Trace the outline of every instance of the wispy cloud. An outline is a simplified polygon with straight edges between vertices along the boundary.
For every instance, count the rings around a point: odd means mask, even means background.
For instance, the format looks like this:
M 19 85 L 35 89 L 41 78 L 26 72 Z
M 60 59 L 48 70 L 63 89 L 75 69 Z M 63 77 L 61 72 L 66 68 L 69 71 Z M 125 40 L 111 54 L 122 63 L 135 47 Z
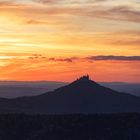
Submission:
M 83 4 L 83 3 L 87 4 L 85 3 L 90 4 L 88 3 L 92 4 L 93 3 L 104 2 L 108 0 L 83 0 L 85 1 L 77 0 L 68 0 L 70 1 L 64 0 L 32 0 L 32 1 L 45 4 L 55 4 L 53 3 L 58 4 Z
M 113 7 L 107 11 L 107 13 L 103 16 L 106 18 L 108 18 L 116 20 L 133 21 L 131 22 L 140 22 L 140 11 L 137 10 L 132 8 L 133 7 L 127 6 L 115 6 L 117 7 Z
M 140 37 L 139 39 L 140 34 L 140 31 L 119 31 L 121 32 L 116 32 L 108 33 L 104 36 L 109 36 L 107 37 L 111 39 L 105 42 L 110 45 L 121 46 L 133 46 L 133 47 L 135 46 L 139 47 L 140 43 Z M 114 37 L 115 35 L 115 39 Z M 104 41 L 103 43 L 105 43 Z
M 140 44 L 140 39 L 136 39 L 128 40 L 130 39 L 126 40 L 120 40 L 122 39 L 112 42 L 114 43 L 112 44 L 116 45 L 130 46 L 134 45 L 135 46 L 139 46 Z
M 127 21 L 136 22 L 140 22 L 140 10 L 137 8 L 130 5 L 125 5 L 121 4 L 116 6 L 115 4 L 114 4 L 110 6 L 107 5 L 109 2 L 106 4 L 100 6 L 95 4 L 96 3 L 102 2 L 106 2 L 108 0 L 86 0 L 83 6 L 83 1 L 75 0 L 71 0 L 68 2 L 64 0 L 57 1 L 55 0 L 37 0 L 37 1 L 45 3 L 53 3 L 58 4 L 58 7 L 48 7 L 51 9 L 47 10 L 49 9 L 46 10 L 46 14 L 68 14 L 72 15 L 89 16 L 95 18 L 103 18 L 111 20 L 118 20 Z M 76 6 L 72 6 L 70 5 L 74 3 L 78 3 L 78 5 Z M 62 6 L 61 5 L 61 4 L 66 4 Z M 66 5 L 69 4 L 69 6 Z M 90 6 L 88 5 L 89 3 L 90 5 Z
M 22 9 L 25 5 L 26 7 L 26 4 L 20 3 L 14 0 L 13 1 L 9 0 L 1 0 L 0 3 L 0 8 L 1 10 L 4 9 L 2 10 L 10 8 L 11 9 Z
M 46 22 L 45 21 L 37 20 L 29 19 L 31 20 L 28 20 L 24 23 L 29 24 L 46 24 Z
M 45 4 L 49 4 L 56 3 L 59 1 L 57 0 L 31 0 L 34 2 Z M 60 1 L 61 1 L 62 0 L 60 0 Z
M 109 5 L 108 4 L 110 2 L 105 2 L 108 0 L 85 0 L 85 2 L 77 0 L 72 0 L 68 1 L 64 0 L 32 0 L 32 3 L 26 2 L 23 3 L 19 1 L 1 1 L 0 3 L 0 7 L 5 7 L 14 6 L 19 7 L 23 6 L 23 7 L 28 5 L 28 7 L 26 7 L 25 12 L 29 13 L 29 11 L 32 11 L 33 14 L 37 14 L 56 15 L 62 15 L 64 14 L 82 16 L 87 16 L 95 18 L 101 18 L 111 20 L 129 21 L 132 22 L 140 22 L 140 11 L 139 9 L 140 7 L 137 7 L 137 8 L 130 5 L 125 5 L 121 4 L 116 6 L 115 4 Z M 38 5 L 37 4 L 33 6 L 33 3 L 42 3 L 42 5 L 45 7 L 41 7 Z M 97 4 L 94 3 L 100 3 L 98 2 L 102 2 L 107 3 L 105 4 L 100 6 Z M 73 3 L 77 3 L 77 5 L 73 5 Z M 55 6 L 52 5 L 55 4 Z M 36 20 L 31 20 L 34 21 Z M 34 23 L 36 22 L 31 22 Z

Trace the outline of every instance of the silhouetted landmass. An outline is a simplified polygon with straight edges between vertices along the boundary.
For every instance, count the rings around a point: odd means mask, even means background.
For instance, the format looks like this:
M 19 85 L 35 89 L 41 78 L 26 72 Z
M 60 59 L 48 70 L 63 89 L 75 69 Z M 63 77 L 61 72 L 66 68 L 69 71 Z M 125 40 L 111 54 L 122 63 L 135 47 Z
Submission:
M 27 96 L 33 96 L 40 95 L 46 92 L 48 92 L 60 87 L 67 85 L 69 83 L 59 82 L 41 81 L 30 82 L 12 81 L 0 81 L 0 97 L 5 98 L 13 98 Z M 117 91 L 131 94 L 136 96 L 140 96 L 140 84 L 138 83 L 132 83 L 114 82 L 100 82 L 101 85 L 112 89 Z
M 3 113 L 40 113 L 45 114 L 43 113 L 50 114 L 61 114 L 82 113 L 106 113 L 127 112 L 140 112 L 140 98 L 135 96 L 130 95 L 125 93 L 121 93 L 111 89 L 102 86 L 95 82 L 91 80 L 90 80 L 88 76 L 84 76 L 70 84 L 66 86 L 57 89 L 51 92 L 50 92 L 40 95 L 32 97 L 25 97 L 13 99 L 8 99 L 0 98 L 0 112 Z
M 140 114 L 135 113 L 131 114 L 125 113 L 127 114 L 114 114 L 86 115 L 36 115 L 14 114 L 10 114 L 0 115 L 0 140 L 139 140 L 140 138 Z

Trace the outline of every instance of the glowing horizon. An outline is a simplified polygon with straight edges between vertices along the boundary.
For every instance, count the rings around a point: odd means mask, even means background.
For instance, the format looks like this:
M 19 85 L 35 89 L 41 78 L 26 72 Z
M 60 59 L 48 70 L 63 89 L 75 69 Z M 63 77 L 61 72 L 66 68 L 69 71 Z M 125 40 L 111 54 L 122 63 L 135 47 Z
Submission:
M 98 81 L 111 81 L 134 82 L 140 82 L 140 8 L 140 4 L 139 0 L 126 0 L 122 1 L 118 0 L 110 1 L 112 0 L 12 0 L 14 1 L 6 0 L 0 0 L 0 29 L 1 27 L 0 36 L 0 80 L 38 81 L 42 80 L 61 81 L 71 81 L 76 78 L 87 73 L 93 78 Z

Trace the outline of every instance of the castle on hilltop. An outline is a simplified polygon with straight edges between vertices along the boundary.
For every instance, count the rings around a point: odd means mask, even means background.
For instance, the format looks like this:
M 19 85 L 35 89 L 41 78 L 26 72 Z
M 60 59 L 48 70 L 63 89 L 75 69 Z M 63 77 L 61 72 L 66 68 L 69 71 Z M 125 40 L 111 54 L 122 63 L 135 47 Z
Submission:
M 85 81 L 90 80 L 90 78 L 88 74 L 86 75 L 85 75 L 81 77 L 78 79 L 76 80 Z

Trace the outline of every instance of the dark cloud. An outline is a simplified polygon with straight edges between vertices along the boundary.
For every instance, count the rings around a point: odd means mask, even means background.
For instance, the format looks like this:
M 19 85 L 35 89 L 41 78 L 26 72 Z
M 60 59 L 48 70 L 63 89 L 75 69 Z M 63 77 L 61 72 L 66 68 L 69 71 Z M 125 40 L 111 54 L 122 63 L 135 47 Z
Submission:
M 60 62 L 64 62 L 71 63 L 75 61 L 86 61 L 90 62 L 97 61 L 111 61 L 109 60 L 116 61 L 140 61 L 140 56 L 123 56 L 107 55 L 99 55 L 95 56 L 83 57 L 68 57 L 70 58 L 64 57 L 57 57 L 47 58 L 47 57 L 40 54 L 33 54 L 27 58 L 35 60 L 36 59 L 46 59 L 48 61 Z
M 50 61 L 55 61 L 58 62 L 56 61 L 65 62 L 71 63 L 75 60 L 79 58 L 75 57 L 72 57 L 70 58 L 49 58 Z
M 64 58 L 60 58 L 62 57 L 58 58 L 53 57 L 51 58 L 46 58 L 48 57 L 41 55 L 43 54 L 32 54 L 32 55 L 27 58 L 33 60 L 37 60 L 41 59 L 39 60 L 46 59 L 48 61 L 61 62 L 66 62 L 71 63 L 75 60 L 80 59 L 76 57 Z
M 101 55 L 97 56 L 92 56 L 87 58 L 88 60 L 99 61 L 103 60 L 106 61 L 110 60 L 121 61 L 140 61 L 140 56 L 119 56 L 109 55 L 107 56 Z
M 33 55 L 28 57 L 28 58 L 33 60 L 34 59 L 46 59 L 46 57 L 40 54 L 33 54 Z

